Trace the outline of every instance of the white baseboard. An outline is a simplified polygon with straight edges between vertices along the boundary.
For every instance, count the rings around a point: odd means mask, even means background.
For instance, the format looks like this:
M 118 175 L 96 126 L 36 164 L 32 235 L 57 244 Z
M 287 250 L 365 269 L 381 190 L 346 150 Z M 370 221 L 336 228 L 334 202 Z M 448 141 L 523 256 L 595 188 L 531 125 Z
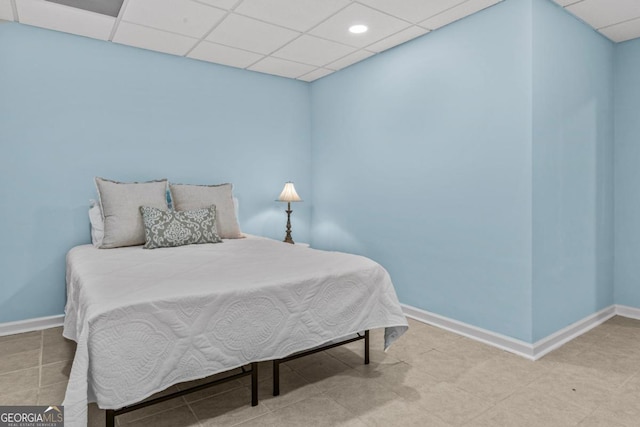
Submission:
M 548 353 L 590 330 L 616 315 L 633 318 L 640 319 L 640 309 L 617 305 L 612 305 L 580 320 L 534 343 L 530 343 L 510 337 L 420 309 L 405 304 L 401 304 L 406 316 L 414 319 L 458 334 L 532 360 L 537 360 Z
M 64 315 L 54 315 L 56 316 L 51 316 L 4 323 L 0 323 L 0 336 L 10 335 L 15 334 L 40 330 L 61 326 L 63 325 L 64 319 Z
M 533 344 L 534 360 L 538 359 L 550 352 L 558 348 L 581 335 L 598 326 L 616 315 L 616 307 L 611 305 L 568 326 L 548 336 L 537 341 Z
M 640 308 L 631 307 L 629 306 L 619 305 L 615 305 L 615 309 L 616 315 L 629 318 L 636 319 L 640 320 Z
M 433 313 L 404 304 L 401 305 L 406 316 L 414 319 L 449 331 L 466 337 L 501 349 L 513 353 L 531 360 L 535 360 L 535 357 L 532 344 L 491 331 Z

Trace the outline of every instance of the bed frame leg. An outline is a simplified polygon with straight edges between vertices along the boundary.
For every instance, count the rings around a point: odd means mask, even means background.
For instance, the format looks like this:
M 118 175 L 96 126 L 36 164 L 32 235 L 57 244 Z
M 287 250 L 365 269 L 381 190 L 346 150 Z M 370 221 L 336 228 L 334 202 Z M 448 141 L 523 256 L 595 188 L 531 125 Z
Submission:
M 364 340 L 364 364 L 367 365 L 370 363 L 370 355 L 369 351 L 370 343 L 369 329 L 364 332 L 365 337 Z
M 251 367 L 251 406 L 257 406 L 258 404 L 258 362 L 252 362 Z
M 273 360 L 273 396 L 277 396 L 280 394 L 279 381 L 279 361 L 277 360 Z
M 115 414 L 114 410 L 106 410 L 106 416 L 105 414 L 106 420 L 106 427 L 114 427 L 115 425 Z

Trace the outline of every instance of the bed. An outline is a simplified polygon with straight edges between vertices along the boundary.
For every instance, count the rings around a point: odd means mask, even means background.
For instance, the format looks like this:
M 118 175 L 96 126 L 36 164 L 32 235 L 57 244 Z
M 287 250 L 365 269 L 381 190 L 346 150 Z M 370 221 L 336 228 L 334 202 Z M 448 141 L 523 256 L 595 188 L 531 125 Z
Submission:
M 85 245 L 73 248 L 67 255 L 67 302 L 63 336 L 78 342 L 64 403 L 67 427 L 86 426 L 88 402 L 97 402 L 102 409 L 115 410 L 132 405 L 174 384 L 201 378 L 263 361 L 286 360 L 288 356 L 376 328 L 385 328 L 385 349 L 407 330 L 407 324 L 388 274 L 380 265 L 365 257 L 311 249 L 255 236 L 226 240 L 220 244 L 204 244 L 144 251 L 140 246 L 104 250 Z

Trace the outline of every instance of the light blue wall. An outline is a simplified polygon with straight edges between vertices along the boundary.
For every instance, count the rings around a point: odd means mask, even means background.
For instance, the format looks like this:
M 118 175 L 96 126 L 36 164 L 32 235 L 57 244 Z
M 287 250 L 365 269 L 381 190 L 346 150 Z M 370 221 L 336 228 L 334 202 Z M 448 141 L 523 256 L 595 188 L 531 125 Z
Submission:
M 121 180 L 145 180 L 166 177 L 175 182 L 194 183 L 233 182 L 240 201 L 240 221 L 244 231 L 283 239 L 285 222 L 284 206 L 274 203 L 286 180 L 293 180 L 304 199 L 310 199 L 310 132 L 309 89 L 306 83 L 234 69 L 12 23 L 0 23 L 0 191 L 0 270 L 3 274 L 0 289 L 0 323 L 62 313 L 65 299 L 65 254 L 72 246 L 89 242 L 88 199 L 96 197 L 92 181 L 95 175 Z M 309 204 L 297 204 L 293 219 L 294 235 L 299 241 L 309 240 Z
M 175 182 L 233 182 L 241 202 L 241 227 L 248 232 L 282 239 L 285 207 L 273 202 L 285 181 L 292 179 L 305 202 L 294 207 L 293 224 L 295 241 L 311 241 L 315 247 L 361 253 L 378 261 L 389 270 L 402 302 L 531 343 L 614 302 L 639 307 L 640 198 L 636 183 L 640 182 L 640 100 L 640 41 L 615 46 L 548 0 L 507 0 L 491 8 L 310 84 L 302 83 L 15 24 L 0 24 L 0 197 L 1 267 L 0 322 L 60 314 L 64 303 L 64 255 L 70 247 L 88 241 L 87 199 L 95 197 L 92 181 L 94 174 L 121 180 L 143 180 L 166 177 Z M 613 156 L 615 91 L 615 164 Z
M 640 308 L 640 39 L 616 45 L 615 60 L 615 114 L 616 118 L 615 129 L 616 134 L 615 157 L 615 188 L 616 192 L 615 215 L 616 232 L 615 237 L 615 303 Z
M 531 5 L 529 0 L 510 0 L 313 83 L 312 88 L 312 178 L 314 199 L 312 215 L 312 243 L 316 247 L 360 253 L 379 261 L 390 273 L 401 302 L 527 341 L 531 340 L 531 165 Z
M 538 340 L 613 303 L 613 149 L 614 145 L 613 114 L 613 43 L 548 0 L 533 0 L 533 282 L 533 339 Z

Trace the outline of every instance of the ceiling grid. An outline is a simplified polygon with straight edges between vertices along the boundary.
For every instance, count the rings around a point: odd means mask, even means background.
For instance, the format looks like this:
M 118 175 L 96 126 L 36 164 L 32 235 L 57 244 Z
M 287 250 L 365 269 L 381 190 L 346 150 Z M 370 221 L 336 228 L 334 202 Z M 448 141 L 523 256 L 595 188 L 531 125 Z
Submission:
M 0 0 L 0 19 L 17 21 L 22 23 L 185 57 L 307 81 L 318 79 L 498 3 L 503 0 L 189 0 L 48 0 Z M 640 0 L 553 0 L 607 37 L 617 42 L 640 37 Z M 123 3 L 116 17 L 97 13 L 90 10 L 115 10 L 111 2 Z M 368 25 L 368 32 L 353 34 L 347 30 L 354 24 Z

